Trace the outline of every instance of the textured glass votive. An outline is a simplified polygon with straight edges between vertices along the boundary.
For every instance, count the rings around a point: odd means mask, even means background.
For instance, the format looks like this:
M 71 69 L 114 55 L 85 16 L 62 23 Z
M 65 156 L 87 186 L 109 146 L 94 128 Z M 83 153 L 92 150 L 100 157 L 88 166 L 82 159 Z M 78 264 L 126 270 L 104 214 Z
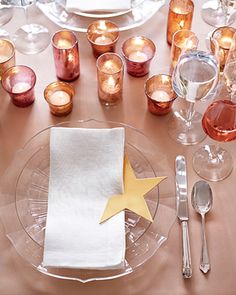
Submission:
M 146 81 L 145 86 L 145 93 L 147 97 L 148 107 L 148 109 L 152 114 L 157 115 L 164 115 L 170 112 L 174 101 L 177 97 L 177 96 L 172 87 L 172 79 L 170 75 L 163 74 L 159 74 L 153 76 Z
M 15 65 L 15 52 L 14 45 L 8 40 L 4 39 L 0 39 L 0 81 L 2 78 L 2 76 L 5 71 L 11 67 Z
M 76 37 L 74 33 L 70 31 L 66 30 L 62 30 L 55 33 L 52 39 L 53 50 L 54 60 L 56 70 L 56 74 L 59 79 L 66 81 L 72 81 L 78 78 L 80 74 L 79 50 L 78 42 Z
M 220 65 L 220 71 L 223 71 L 228 55 L 233 39 L 235 32 L 236 34 L 236 29 L 232 27 L 228 27 L 227 26 L 223 27 L 220 27 L 215 30 L 212 34 L 212 38 L 217 41 L 218 45 L 218 49 L 219 51 L 218 53 Z M 212 41 L 211 42 L 211 48 L 213 52 L 215 51 L 215 47 Z
M 138 36 L 140 37 L 134 37 L 130 38 L 123 43 L 122 48 L 122 52 L 126 62 L 127 70 L 128 73 L 133 76 L 140 77 L 145 75 L 149 72 L 151 60 L 152 60 L 155 54 L 156 50 L 156 48 L 153 42 L 149 39 L 142 36 Z
M 192 31 L 183 29 L 184 30 L 180 30 L 174 33 L 171 48 L 171 54 L 172 68 L 175 68 L 179 58 L 183 51 L 192 49 L 196 49 L 198 45 L 198 39 L 194 33 Z
M 112 53 L 105 53 L 97 59 L 97 68 L 98 90 L 98 95 L 101 103 L 107 106 L 113 105 L 118 103 L 122 99 L 123 87 L 123 75 L 124 71 L 123 63 L 121 58 L 118 54 Z
M 119 37 L 119 30 L 116 24 L 106 20 L 99 20 L 92 22 L 89 26 L 87 30 L 87 38 L 91 45 L 93 52 L 93 53 L 96 58 L 102 54 L 108 52 L 113 52 L 115 51 L 115 47 Z
M 33 70 L 30 68 L 26 66 L 21 65 L 17 65 L 10 68 L 5 72 L 4 73 L 2 77 L 2 84 L 3 88 L 7 91 L 12 99 L 12 102 L 17 106 L 22 107 L 26 107 L 30 105 L 34 102 L 35 98 L 34 92 L 34 88 L 36 81 L 36 76 Z
M 177 31 L 182 29 L 186 29 L 190 30 L 191 28 L 194 9 L 194 3 L 190 0 L 171 0 L 169 6 L 168 18 L 167 29 L 167 41 L 171 46 L 173 34 Z
M 69 84 L 65 82 L 58 82 L 58 81 L 50 84 L 45 88 L 44 93 L 45 100 L 46 100 L 49 106 L 51 113 L 56 116 L 65 116 L 71 112 L 73 107 L 73 97 L 75 93 L 74 88 Z

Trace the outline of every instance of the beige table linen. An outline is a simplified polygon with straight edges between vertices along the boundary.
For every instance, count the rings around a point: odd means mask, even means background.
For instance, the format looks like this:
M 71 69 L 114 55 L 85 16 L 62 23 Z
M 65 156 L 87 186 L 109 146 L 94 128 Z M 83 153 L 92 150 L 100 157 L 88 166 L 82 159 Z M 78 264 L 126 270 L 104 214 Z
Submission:
M 196 295 L 232 295 L 236 294 L 236 167 L 233 172 L 226 180 L 211 184 L 214 195 L 214 202 L 212 210 L 207 217 L 207 223 L 206 227 L 212 268 L 208 275 L 204 275 L 199 269 L 200 252 L 201 242 L 200 236 L 201 230 L 199 217 L 190 207 L 190 221 L 189 226 L 191 241 L 193 276 L 191 280 L 183 280 L 181 273 L 181 229 L 177 221 L 173 227 L 168 240 L 153 257 L 133 274 L 115 280 L 95 282 L 84 284 L 77 282 L 61 280 L 45 276 L 37 271 L 20 257 L 4 234 L 4 228 L 0 222 L 0 295 L 62 295 L 66 294 L 73 295 L 77 294 L 90 295 L 118 294 L 129 295 Z M 51 46 L 38 55 L 26 56 L 16 52 L 16 58 L 17 64 L 25 64 L 33 68 L 37 73 L 36 94 L 37 99 L 32 106 L 24 109 L 17 108 L 10 102 L 7 94 L 0 89 L 1 104 L 0 111 L 0 174 L 4 173 L 16 150 L 20 148 L 32 135 L 49 125 L 64 121 L 91 118 L 124 122 L 141 130 L 157 144 L 157 153 L 168 153 L 168 164 L 170 169 L 174 169 L 174 161 L 177 154 L 182 154 L 186 156 L 188 167 L 189 193 L 194 183 L 199 178 L 192 169 L 191 160 L 194 152 L 199 146 L 185 147 L 172 141 L 167 134 L 167 123 L 169 116 L 161 117 L 156 117 L 148 113 L 143 87 L 147 76 L 142 78 L 135 78 L 125 74 L 124 81 L 124 99 L 122 103 L 110 109 L 105 108 L 98 102 L 95 69 L 95 61 L 85 35 L 81 33 L 79 37 L 81 62 L 81 77 L 73 83 L 76 89 L 73 112 L 65 118 L 57 118 L 52 116 L 43 97 L 43 91 L 46 85 L 56 80 Z M 152 63 L 150 75 L 165 72 L 169 65 L 170 49 L 166 42 L 166 29 L 168 5 L 165 5 L 154 17 L 141 27 L 126 32 L 122 32 L 116 50 L 121 53 L 121 45 L 124 40 L 133 35 L 143 35 L 152 39 L 157 47 L 157 53 Z M 204 1 L 195 0 L 195 12 L 193 22 L 193 30 L 198 33 L 206 33 L 214 29 L 203 22 L 200 15 L 200 7 Z M 50 21 L 36 9 L 30 8 L 30 21 L 36 20 L 49 28 L 52 33 L 60 29 Z M 14 17 L 4 28 L 12 33 L 25 22 L 23 9 L 15 9 Z M 233 155 L 234 166 L 236 166 L 236 142 L 223 144 Z M 202 111 L 207 106 L 203 103 L 199 103 L 197 107 Z M 202 144 L 209 143 L 211 139 L 206 139 Z M 175 107 L 182 102 L 177 99 Z

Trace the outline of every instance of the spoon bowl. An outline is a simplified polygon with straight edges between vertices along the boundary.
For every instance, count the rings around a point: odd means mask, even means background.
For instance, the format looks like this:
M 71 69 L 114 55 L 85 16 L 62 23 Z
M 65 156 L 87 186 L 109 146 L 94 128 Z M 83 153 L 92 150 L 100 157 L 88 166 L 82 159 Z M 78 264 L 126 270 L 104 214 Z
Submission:
M 200 214 L 201 215 L 202 223 L 202 245 L 200 263 L 200 270 L 204 272 L 202 273 L 207 273 L 210 269 L 210 262 L 208 252 L 206 237 L 205 230 L 205 214 L 211 209 L 213 201 L 212 192 L 210 185 L 205 181 L 199 181 L 194 184 L 192 191 L 191 197 L 191 201 L 192 205 L 196 212 Z

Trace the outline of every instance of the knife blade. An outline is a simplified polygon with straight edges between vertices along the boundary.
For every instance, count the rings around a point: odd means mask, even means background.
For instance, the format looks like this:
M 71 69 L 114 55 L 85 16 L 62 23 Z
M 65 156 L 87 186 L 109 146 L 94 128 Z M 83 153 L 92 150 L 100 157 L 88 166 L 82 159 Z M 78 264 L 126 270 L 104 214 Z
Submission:
M 188 228 L 188 220 L 189 218 L 188 213 L 188 209 L 187 186 L 187 177 L 186 162 L 184 156 L 178 155 L 176 158 L 175 169 L 176 167 L 176 193 L 177 211 L 177 215 L 181 224 L 182 232 L 182 259 L 183 257 L 182 266 L 182 273 L 184 278 L 190 278 L 192 275 L 191 259 L 190 252 L 190 248 Z

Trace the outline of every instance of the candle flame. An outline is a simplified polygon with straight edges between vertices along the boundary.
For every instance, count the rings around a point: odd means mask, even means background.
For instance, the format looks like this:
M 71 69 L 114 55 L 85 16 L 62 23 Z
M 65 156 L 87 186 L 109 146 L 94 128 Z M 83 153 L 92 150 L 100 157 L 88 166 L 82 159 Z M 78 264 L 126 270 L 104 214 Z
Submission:
M 179 24 L 180 28 L 183 29 L 185 24 L 185 21 L 183 20 L 181 20 Z
M 106 31 L 107 29 L 106 23 L 105 20 L 100 20 L 98 27 L 98 29 L 103 30 L 101 31 Z
M 133 41 L 133 44 L 138 46 L 142 46 L 144 43 L 143 39 L 140 37 L 135 37 Z

